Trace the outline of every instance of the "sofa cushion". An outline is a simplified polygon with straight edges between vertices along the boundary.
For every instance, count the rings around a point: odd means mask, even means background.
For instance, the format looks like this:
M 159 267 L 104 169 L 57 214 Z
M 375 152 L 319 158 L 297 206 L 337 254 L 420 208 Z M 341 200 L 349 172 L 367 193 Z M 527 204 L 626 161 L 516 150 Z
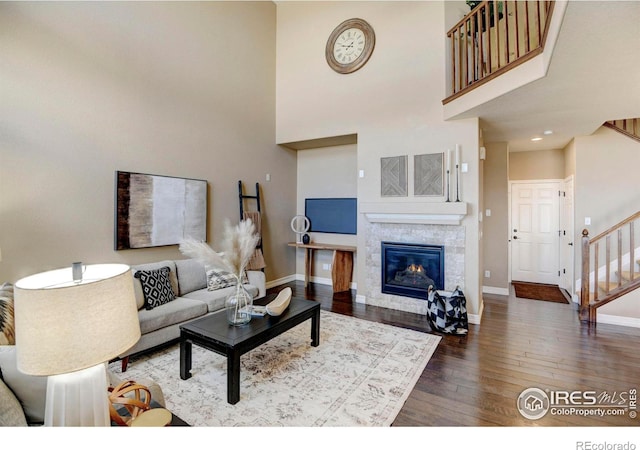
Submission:
M 176 260 L 175 262 L 180 296 L 184 296 L 184 295 L 197 290 L 207 288 L 207 276 L 205 266 L 201 263 L 194 259 L 186 259 L 184 260 Z
M 17 369 L 15 346 L 0 346 L 0 371 L 3 381 L 11 390 L 22 406 L 26 419 L 29 424 L 44 424 L 44 418 L 47 382 L 47 376 L 33 376 L 24 374 Z
M 133 275 L 139 270 L 156 270 L 165 267 L 170 267 L 169 279 L 175 296 L 179 295 L 177 275 L 176 274 L 176 267 L 174 261 L 169 260 L 161 261 L 160 262 L 143 264 L 132 266 L 131 267 Z M 134 291 L 135 293 L 137 306 L 139 310 L 144 308 L 144 296 L 140 280 L 134 277 Z
M 207 305 L 208 312 L 214 312 L 223 308 L 227 297 L 235 292 L 235 286 L 233 286 L 212 291 L 205 289 L 197 290 L 185 295 L 184 298 L 187 298 L 203 302 Z M 259 291 L 257 287 L 250 284 L 243 284 L 244 288 L 252 295 L 253 299 L 258 295 Z
M 144 297 L 144 305 L 145 309 L 149 310 L 172 301 L 176 298 L 169 279 L 170 267 L 163 267 L 155 270 L 139 270 L 135 272 L 134 276 L 140 280 Z
M 141 333 L 144 334 L 172 325 L 176 324 L 198 317 L 207 313 L 207 305 L 203 302 L 178 296 L 175 300 L 164 304 L 150 310 L 143 309 L 138 312 L 140 323 Z
M 0 427 L 5 427 L 26 426 L 27 422 L 21 405 L 13 393 L 1 379 L 0 381 Z
M 13 286 L 9 283 L 5 283 L 0 286 L 0 345 L 13 345 L 15 342 L 14 319 L 14 305 Z
M 263 298 L 266 294 L 266 280 L 265 273 L 261 271 L 247 270 L 247 275 L 249 284 L 255 286 L 259 292 L 254 296 L 254 299 Z

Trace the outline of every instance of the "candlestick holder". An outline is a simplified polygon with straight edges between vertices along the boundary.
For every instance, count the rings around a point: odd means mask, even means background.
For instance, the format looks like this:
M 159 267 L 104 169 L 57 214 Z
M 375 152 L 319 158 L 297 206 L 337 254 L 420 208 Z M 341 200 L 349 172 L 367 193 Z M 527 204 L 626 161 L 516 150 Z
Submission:
M 460 165 L 456 164 L 456 202 L 460 202 L 459 193 L 460 187 L 460 183 L 459 177 L 460 175 L 459 166 Z
M 448 168 L 446 171 L 446 202 L 450 202 L 450 171 Z

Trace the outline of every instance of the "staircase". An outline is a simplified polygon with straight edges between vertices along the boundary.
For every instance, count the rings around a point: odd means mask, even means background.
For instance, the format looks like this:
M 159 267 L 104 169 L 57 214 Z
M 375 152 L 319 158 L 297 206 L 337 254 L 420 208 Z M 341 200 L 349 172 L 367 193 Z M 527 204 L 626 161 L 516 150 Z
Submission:
M 621 133 L 635 140 L 640 142 L 640 118 L 632 118 L 630 119 L 624 119 L 608 121 L 602 125 L 605 126 Z
M 640 220 L 640 210 L 631 216 L 591 239 L 586 228 L 582 233 L 582 271 L 579 312 L 581 321 L 596 323 L 596 312 L 598 308 L 640 287 L 640 254 L 634 243 L 639 240 L 640 227 L 633 226 Z

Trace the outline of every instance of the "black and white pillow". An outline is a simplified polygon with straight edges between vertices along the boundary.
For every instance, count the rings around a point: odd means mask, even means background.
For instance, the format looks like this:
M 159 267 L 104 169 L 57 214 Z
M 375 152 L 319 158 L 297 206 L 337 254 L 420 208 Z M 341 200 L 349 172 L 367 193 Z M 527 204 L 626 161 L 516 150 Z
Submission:
M 173 291 L 169 277 L 170 267 L 163 267 L 156 270 L 140 270 L 136 272 L 134 276 L 140 279 L 144 298 L 144 305 L 145 309 L 150 310 L 156 307 L 174 300 L 176 295 Z
M 211 291 L 221 289 L 232 286 L 235 286 L 237 283 L 237 279 L 235 275 L 229 272 L 215 269 L 211 269 L 206 272 L 207 276 L 207 288 Z M 248 283 L 248 279 L 246 273 L 243 273 L 242 279 L 242 283 L 244 284 Z

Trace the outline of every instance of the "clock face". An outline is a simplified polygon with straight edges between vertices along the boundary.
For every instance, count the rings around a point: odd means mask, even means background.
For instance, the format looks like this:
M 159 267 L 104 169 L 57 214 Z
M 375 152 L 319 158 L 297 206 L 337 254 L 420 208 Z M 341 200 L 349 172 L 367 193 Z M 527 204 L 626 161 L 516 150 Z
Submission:
M 336 27 L 329 37 L 325 51 L 327 62 L 332 69 L 339 73 L 344 74 L 353 72 L 361 68 L 369 59 L 373 51 L 375 43 L 375 35 L 372 28 L 365 20 L 355 18 L 347 20 Z
M 363 54 L 365 46 L 365 41 L 366 39 L 364 33 L 359 28 L 350 28 L 341 33 L 338 37 L 334 45 L 333 52 L 334 57 L 339 64 L 350 64 Z

